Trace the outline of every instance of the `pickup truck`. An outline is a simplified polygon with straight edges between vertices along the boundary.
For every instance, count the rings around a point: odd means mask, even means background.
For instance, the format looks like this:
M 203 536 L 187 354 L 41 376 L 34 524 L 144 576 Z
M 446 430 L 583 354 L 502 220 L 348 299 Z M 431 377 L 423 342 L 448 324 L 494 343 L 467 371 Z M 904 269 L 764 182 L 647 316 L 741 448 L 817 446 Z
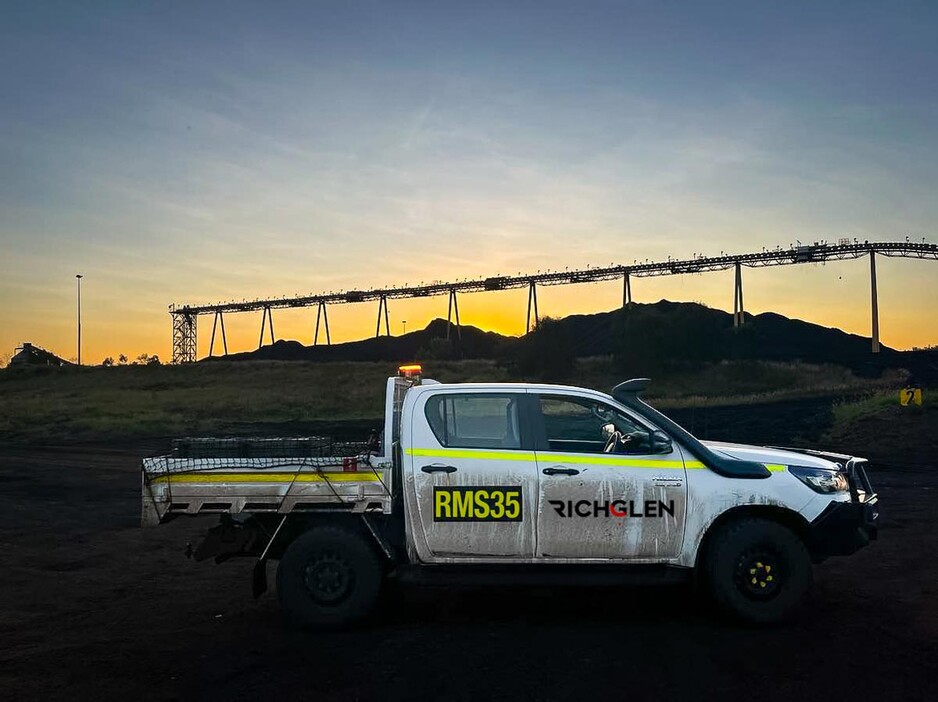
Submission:
M 444 384 L 422 378 L 420 366 L 405 366 L 387 381 L 385 427 L 364 444 L 339 444 L 315 437 L 288 439 L 192 439 L 175 442 L 172 454 L 142 460 L 142 524 L 156 525 L 184 515 L 222 514 L 220 521 L 193 552 L 197 560 L 254 557 L 254 596 L 267 590 L 267 561 L 277 560 L 277 593 L 287 621 L 305 626 L 339 626 L 360 619 L 372 609 L 387 577 L 417 583 L 640 583 L 689 582 L 702 589 L 727 613 L 750 623 L 773 623 L 792 616 L 810 589 L 813 564 L 833 555 L 848 555 L 877 537 L 878 502 L 861 458 L 823 452 L 700 441 L 639 397 L 650 381 L 638 378 L 618 385 L 610 393 L 559 385 L 490 383 Z

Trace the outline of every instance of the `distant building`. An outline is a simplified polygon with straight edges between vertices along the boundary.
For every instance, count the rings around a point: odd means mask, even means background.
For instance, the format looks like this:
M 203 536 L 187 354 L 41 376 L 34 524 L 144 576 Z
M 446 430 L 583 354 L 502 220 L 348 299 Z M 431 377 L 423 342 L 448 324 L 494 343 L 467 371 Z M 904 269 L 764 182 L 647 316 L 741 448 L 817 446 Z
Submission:
M 75 365 L 43 349 L 28 342 L 24 342 L 21 346 L 16 348 L 14 354 L 10 360 L 9 367 L 35 366 L 39 365 L 44 366 L 55 366 L 57 367 Z

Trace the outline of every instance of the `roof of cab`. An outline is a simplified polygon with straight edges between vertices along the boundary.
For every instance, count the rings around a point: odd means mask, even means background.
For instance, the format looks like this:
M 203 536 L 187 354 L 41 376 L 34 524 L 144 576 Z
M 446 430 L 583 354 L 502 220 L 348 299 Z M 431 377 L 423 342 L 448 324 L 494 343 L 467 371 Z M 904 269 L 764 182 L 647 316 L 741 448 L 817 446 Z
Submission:
M 611 395 L 594 389 L 573 386 L 554 384 L 520 383 L 442 383 L 434 382 L 434 383 L 415 386 L 411 389 L 422 393 L 429 390 L 442 389 L 488 392 L 515 392 L 529 390 L 543 392 L 589 394 L 607 399 L 613 399 Z

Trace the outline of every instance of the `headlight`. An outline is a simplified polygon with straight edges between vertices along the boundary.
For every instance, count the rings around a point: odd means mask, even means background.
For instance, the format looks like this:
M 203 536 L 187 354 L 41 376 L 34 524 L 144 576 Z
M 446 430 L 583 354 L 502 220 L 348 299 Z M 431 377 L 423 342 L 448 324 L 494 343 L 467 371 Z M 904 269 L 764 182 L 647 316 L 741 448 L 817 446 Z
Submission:
M 849 484 L 845 475 L 841 471 L 798 466 L 789 466 L 787 470 L 813 490 L 820 493 L 828 493 L 845 492 L 849 490 Z

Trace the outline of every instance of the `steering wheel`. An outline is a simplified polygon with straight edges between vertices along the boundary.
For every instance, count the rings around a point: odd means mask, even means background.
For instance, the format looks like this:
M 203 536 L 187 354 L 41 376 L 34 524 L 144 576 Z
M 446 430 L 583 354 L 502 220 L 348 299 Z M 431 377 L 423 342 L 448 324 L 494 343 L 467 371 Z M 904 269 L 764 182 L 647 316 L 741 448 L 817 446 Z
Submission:
M 607 441 L 603 451 L 605 453 L 616 453 L 617 446 L 627 444 L 631 440 L 630 436 L 622 435 L 624 434 L 617 430 L 613 433 L 612 433 Z

